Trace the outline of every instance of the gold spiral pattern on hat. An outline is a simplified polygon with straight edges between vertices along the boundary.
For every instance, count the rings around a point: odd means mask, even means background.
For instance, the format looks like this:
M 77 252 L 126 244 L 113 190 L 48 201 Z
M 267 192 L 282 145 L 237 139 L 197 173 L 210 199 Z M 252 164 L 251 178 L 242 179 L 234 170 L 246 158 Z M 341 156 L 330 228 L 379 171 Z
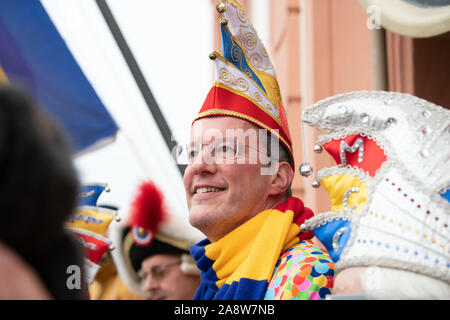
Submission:
M 245 13 L 242 8 L 238 7 L 240 8 L 237 8 L 237 16 L 241 22 L 246 23 L 247 21 L 247 19 Z
M 263 59 L 260 54 L 256 53 L 249 57 L 250 61 L 250 62 L 254 67 L 258 69 L 262 69 L 266 67 L 263 66 Z
M 235 9 L 238 16 L 241 20 L 241 22 L 243 18 L 245 20 L 242 22 L 245 22 L 247 18 L 246 17 L 244 12 L 244 8 L 241 5 L 237 0 L 229 0 L 225 1 L 227 2 L 232 5 L 231 6 L 227 6 L 227 12 L 233 8 Z
M 234 83 L 239 90 L 242 91 L 247 91 L 249 88 L 248 82 L 243 78 L 239 78 Z
M 262 53 L 264 57 L 269 58 L 269 56 L 265 47 L 261 41 L 259 44 L 261 53 Z
M 238 90 L 242 92 L 245 92 L 249 90 L 249 85 L 247 79 L 243 78 L 239 78 L 236 80 L 232 73 L 228 70 L 225 68 L 221 68 L 219 71 L 219 78 L 223 81 L 232 85 Z
M 231 72 L 225 68 L 221 68 L 219 71 L 219 78 L 225 82 L 233 82 L 233 76 Z
M 231 48 L 231 57 L 233 61 L 238 62 L 242 59 L 242 52 L 241 48 L 233 43 L 232 47 Z
M 256 92 L 251 90 L 251 85 L 250 87 L 248 92 L 243 92 L 235 88 L 234 83 L 230 83 L 234 86 L 230 86 L 230 84 L 225 84 L 221 82 L 215 82 L 215 86 L 223 88 L 236 94 L 248 99 L 256 105 L 259 109 L 263 111 L 273 119 L 281 127 L 283 127 L 280 121 L 278 109 L 276 107 L 272 106 L 270 101 L 264 101 L 265 96 L 262 92 L 256 91 L 260 94 L 262 98 L 262 102 L 258 102 L 254 97 L 255 93 Z M 265 107 L 270 106 L 273 111 L 270 111 Z M 245 80 L 250 84 L 252 82 L 248 79 Z
M 251 72 L 251 70 L 247 69 L 243 70 L 243 72 L 250 78 L 254 77 L 253 76 Z
M 246 32 L 248 33 L 243 34 L 241 38 L 241 43 L 246 49 L 251 50 L 255 49 L 258 43 L 258 39 L 255 34 L 251 32 Z

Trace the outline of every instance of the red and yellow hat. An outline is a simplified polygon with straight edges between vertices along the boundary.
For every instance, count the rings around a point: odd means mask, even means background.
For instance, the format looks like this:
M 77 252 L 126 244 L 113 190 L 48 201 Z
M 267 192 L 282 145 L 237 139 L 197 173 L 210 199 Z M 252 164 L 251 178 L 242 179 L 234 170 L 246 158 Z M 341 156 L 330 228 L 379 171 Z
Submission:
M 283 106 L 279 88 L 273 66 L 265 48 L 253 27 L 246 16 L 244 10 L 236 0 L 224 0 L 216 7 L 219 12 L 225 14 L 220 20 L 221 28 L 223 56 L 214 51 L 209 57 L 215 62 L 215 81 L 194 121 L 202 118 L 214 116 L 232 116 L 246 120 L 268 131 L 274 136 L 278 138 L 288 151 L 293 162 L 292 144 L 289 132 L 285 110 Z

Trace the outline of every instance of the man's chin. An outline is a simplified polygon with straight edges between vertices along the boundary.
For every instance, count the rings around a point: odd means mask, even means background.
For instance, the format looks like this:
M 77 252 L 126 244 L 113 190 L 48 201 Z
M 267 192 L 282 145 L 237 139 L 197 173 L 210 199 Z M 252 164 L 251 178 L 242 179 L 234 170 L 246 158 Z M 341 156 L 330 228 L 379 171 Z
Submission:
M 199 206 L 192 206 L 189 212 L 189 223 L 194 227 L 198 229 L 202 232 L 205 233 L 204 231 L 210 226 L 212 222 L 211 219 L 213 219 L 216 215 L 217 217 L 217 209 L 211 206 L 197 205 Z
M 162 294 L 162 293 L 160 294 L 155 294 L 149 297 L 148 299 L 151 300 L 170 300 L 168 296 L 166 294 Z

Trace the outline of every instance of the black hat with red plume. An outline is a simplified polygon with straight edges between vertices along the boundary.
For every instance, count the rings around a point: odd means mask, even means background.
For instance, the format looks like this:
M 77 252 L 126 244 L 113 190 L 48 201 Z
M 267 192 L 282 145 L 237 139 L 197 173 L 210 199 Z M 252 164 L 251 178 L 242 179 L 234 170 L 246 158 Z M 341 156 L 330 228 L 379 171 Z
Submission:
M 124 217 L 121 222 L 114 225 L 111 230 L 111 239 L 116 247 L 111 253 L 119 274 L 127 286 L 137 294 L 146 295 L 142 287 L 142 280 L 139 276 L 142 262 L 148 257 L 158 254 L 181 254 L 181 262 L 180 268 L 184 274 L 199 275 L 199 270 L 189 251 L 190 246 L 199 241 L 205 236 L 189 224 L 186 214 L 168 207 L 163 194 L 153 182 L 147 181 L 139 185 L 135 197 L 130 206 L 128 217 Z
M 128 254 L 131 263 L 136 272 L 141 268 L 141 264 L 144 259 L 155 254 L 175 254 L 190 253 L 186 248 L 181 248 L 171 241 L 168 241 L 167 237 L 158 234 L 158 227 L 168 219 L 164 202 L 163 195 L 153 182 L 145 182 L 140 185 L 137 195 L 132 203 L 127 224 L 128 228 L 124 229 L 123 237 L 124 241 L 127 236 L 132 238 L 133 242 L 128 241 L 130 244 Z

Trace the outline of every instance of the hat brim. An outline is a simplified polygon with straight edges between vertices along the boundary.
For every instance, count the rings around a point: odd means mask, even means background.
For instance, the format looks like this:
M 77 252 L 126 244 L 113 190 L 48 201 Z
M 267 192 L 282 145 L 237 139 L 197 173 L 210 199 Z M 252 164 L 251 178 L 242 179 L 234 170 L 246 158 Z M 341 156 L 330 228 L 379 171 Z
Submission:
M 142 262 L 146 259 L 154 255 L 161 254 L 178 254 L 189 253 L 188 251 L 174 246 L 169 243 L 165 242 L 159 240 L 157 234 L 150 244 L 142 246 L 137 244 L 132 241 L 127 241 L 127 238 L 131 237 L 131 232 L 132 232 L 130 227 L 127 227 L 122 230 L 122 242 L 124 245 L 124 252 L 129 260 L 133 269 L 133 271 L 137 273 L 140 270 Z
M 125 230 L 130 228 L 122 222 L 111 224 L 110 229 L 109 236 L 115 247 L 115 249 L 110 252 L 116 267 L 118 273 L 121 278 L 126 286 L 134 293 L 141 296 L 145 296 L 147 295 L 145 291 L 142 287 L 138 276 L 125 252 L 125 246 L 122 240 Z
M 138 273 L 141 267 L 142 262 L 147 258 L 153 255 L 160 254 L 172 254 L 189 255 L 189 245 L 177 239 L 173 239 L 156 233 L 155 237 L 149 245 L 141 246 L 137 245 L 133 240 L 130 227 L 122 222 L 114 224 L 111 228 L 110 237 L 116 248 L 115 250 L 111 251 L 111 255 L 117 268 L 117 271 L 127 287 L 136 294 L 146 297 L 146 293 L 142 287 Z

